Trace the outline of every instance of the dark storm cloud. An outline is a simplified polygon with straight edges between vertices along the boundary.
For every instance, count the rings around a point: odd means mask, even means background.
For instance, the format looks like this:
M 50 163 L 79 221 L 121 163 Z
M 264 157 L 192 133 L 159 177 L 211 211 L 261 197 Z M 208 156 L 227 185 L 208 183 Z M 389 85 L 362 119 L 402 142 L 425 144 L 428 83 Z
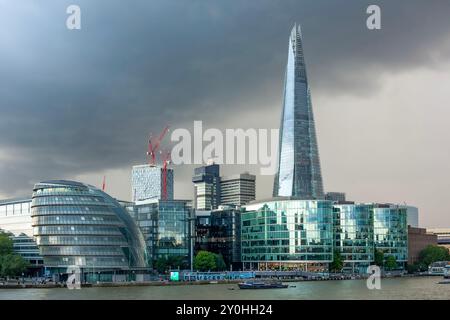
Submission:
M 449 56 L 450 5 L 448 1 L 277 1 L 265 0 L 227 1 L 80 1 L 43 1 L 38 5 L 33 1 L 0 1 L 0 143 L 0 193 L 11 195 L 28 190 L 33 183 L 41 179 L 60 178 L 111 168 L 123 167 L 144 160 L 146 139 L 150 130 L 158 131 L 167 123 L 174 125 L 199 120 L 218 119 L 234 113 L 238 119 L 244 103 L 255 107 L 267 101 L 276 101 L 272 111 L 278 122 L 283 75 L 290 29 L 296 21 L 302 23 L 309 75 L 314 92 L 369 96 L 378 88 L 380 74 L 418 68 L 434 68 Z M 371 32 L 365 28 L 366 7 L 374 2 L 382 6 L 382 30 Z M 66 6 L 75 3 L 81 6 L 82 13 L 82 31 L 70 31 L 65 28 Z

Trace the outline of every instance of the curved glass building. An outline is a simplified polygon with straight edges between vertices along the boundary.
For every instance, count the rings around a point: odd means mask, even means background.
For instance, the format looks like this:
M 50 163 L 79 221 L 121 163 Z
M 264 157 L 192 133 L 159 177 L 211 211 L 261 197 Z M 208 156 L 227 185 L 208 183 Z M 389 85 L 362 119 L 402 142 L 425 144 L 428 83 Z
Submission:
M 77 182 L 57 180 L 41 182 L 34 186 L 31 209 L 33 233 L 35 237 L 46 267 L 57 273 L 65 273 L 68 267 L 72 268 L 75 266 L 88 272 L 94 272 L 124 270 L 147 267 L 146 247 L 143 235 L 130 215 L 116 200 L 95 187 Z
M 300 200 L 282 197 L 247 205 L 241 215 L 241 246 L 243 267 L 247 269 L 270 270 L 285 270 L 326 271 L 333 257 L 333 209 L 331 201 L 321 200 Z
M 366 273 L 367 267 L 371 264 L 374 259 L 374 239 L 373 216 L 373 205 L 367 204 L 334 204 L 334 249 L 339 251 L 344 261 L 344 271 L 348 271 L 362 273 Z

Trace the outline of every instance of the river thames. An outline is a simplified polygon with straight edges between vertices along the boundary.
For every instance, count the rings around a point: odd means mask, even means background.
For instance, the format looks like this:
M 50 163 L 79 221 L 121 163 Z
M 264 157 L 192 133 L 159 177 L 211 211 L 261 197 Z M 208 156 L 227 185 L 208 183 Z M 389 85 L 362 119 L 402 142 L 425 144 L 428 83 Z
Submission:
M 395 299 L 450 299 L 450 284 L 439 284 L 443 277 L 417 277 L 413 278 L 390 278 L 381 280 L 381 290 L 368 290 L 365 280 L 315 281 L 289 282 L 289 289 L 239 290 L 236 284 L 179 285 L 175 286 L 146 286 L 124 287 L 103 287 L 83 288 L 79 290 L 71 290 L 63 288 L 39 289 L 0 289 L 0 299 L 40 299 L 45 300 L 90 299 L 131 299 L 190 300 L 229 299 L 246 300 L 250 299 L 259 300 L 293 300 L 298 299 L 302 300 L 317 299 L 368 299 L 373 300 L 386 299 L 390 300 Z

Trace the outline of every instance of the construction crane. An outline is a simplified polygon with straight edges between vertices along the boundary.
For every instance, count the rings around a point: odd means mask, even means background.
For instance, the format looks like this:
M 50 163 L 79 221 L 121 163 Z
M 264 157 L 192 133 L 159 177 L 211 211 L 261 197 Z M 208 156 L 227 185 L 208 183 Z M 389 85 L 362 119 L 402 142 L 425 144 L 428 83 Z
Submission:
M 148 143 L 148 149 L 147 154 L 149 157 L 149 164 L 155 166 L 156 164 L 156 154 L 160 146 L 162 141 L 169 130 L 169 126 L 167 125 L 162 131 L 158 137 L 154 139 L 152 138 L 152 134 L 150 134 L 150 137 Z
M 102 191 L 105 191 L 106 185 L 106 176 L 104 176 L 103 179 L 102 187 Z
M 162 199 L 165 200 L 167 200 L 167 168 L 171 160 L 170 155 L 171 157 L 171 152 L 169 151 L 161 151 L 160 154 L 160 158 L 162 162 L 163 185 L 162 195 Z

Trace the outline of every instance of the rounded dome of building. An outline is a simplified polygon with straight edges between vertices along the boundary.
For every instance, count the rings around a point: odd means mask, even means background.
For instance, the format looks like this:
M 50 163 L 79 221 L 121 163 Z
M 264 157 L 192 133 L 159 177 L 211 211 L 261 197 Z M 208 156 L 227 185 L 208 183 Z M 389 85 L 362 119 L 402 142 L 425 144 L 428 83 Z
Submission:
M 78 182 L 61 180 L 39 182 L 34 186 L 31 209 L 33 232 L 44 260 L 45 266 L 62 272 L 69 267 L 92 268 L 99 270 L 128 270 L 132 268 L 148 268 L 145 242 L 142 233 L 126 210 L 113 198 L 95 187 Z

